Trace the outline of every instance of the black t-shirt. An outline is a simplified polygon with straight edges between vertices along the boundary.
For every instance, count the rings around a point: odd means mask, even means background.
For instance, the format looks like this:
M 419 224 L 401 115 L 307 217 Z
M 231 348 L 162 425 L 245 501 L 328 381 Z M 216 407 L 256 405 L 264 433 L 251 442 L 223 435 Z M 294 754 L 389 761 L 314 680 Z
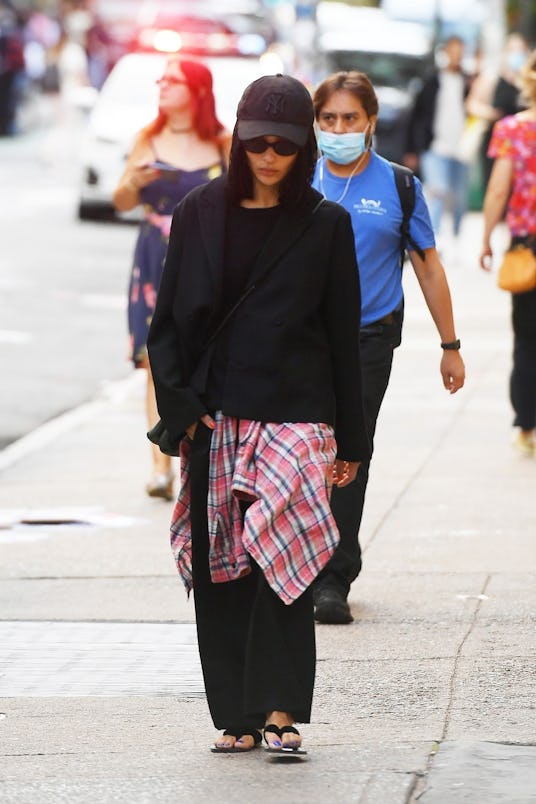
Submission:
M 224 314 L 235 304 L 246 287 L 253 267 L 280 214 L 280 207 L 258 208 L 250 208 L 231 206 L 228 212 L 226 223 L 223 280 L 223 294 Z
M 223 302 L 221 314 L 222 319 L 238 300 L 248 284 L 255 263 L 262 249 L 269 238 L 281 213 L 280 206 L 261 208 L 249 208 L 238 206 L 230 206 L 227 211 L 224 252 L 223 285 Z M 227 344 L 233 325 L 232 318 L 217 338 L 207 384 L 206 404 L 213 411 L 221 407 L 228 355 Z

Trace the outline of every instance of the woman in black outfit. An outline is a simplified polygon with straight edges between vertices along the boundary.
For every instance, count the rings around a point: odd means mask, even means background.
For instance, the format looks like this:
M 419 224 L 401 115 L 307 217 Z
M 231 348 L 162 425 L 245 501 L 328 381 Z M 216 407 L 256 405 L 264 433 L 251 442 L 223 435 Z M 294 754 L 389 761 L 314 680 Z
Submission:
M 329 507 L 330 486 L 350 483 L 370 450 L 363 424 L 359 339 L 360 291 L 349 213 L 326 200 L 310 186 L 317 155 L 312 100 L 302 83 L 286 75 L 261 77 L 246 89 L 238 107 L 228 175 L 192 191 L 175 209 L 165 267 L 147 344 L 162 424 L 158 431 L 161 448 L 175 454 L 180 443 L 182 483 L 172 522 L 172 549 L 187 589 L 194 588 L 198 640 L 208 701 L 215 727 L 226 730 L 216 741 L 213 752 L 246 752 L 260 743 L 262 727 L 269 751 L 300 753 L 301 737 L 293 723 L 310 721 L 315 669 L 315 643 L 311 583 L 334 551 L 339 536 Z

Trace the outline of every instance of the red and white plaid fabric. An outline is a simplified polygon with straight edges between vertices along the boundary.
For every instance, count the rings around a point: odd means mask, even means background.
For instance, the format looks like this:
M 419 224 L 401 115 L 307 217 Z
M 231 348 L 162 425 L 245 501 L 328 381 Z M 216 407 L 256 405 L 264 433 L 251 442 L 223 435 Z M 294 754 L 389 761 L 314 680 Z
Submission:
M 323 423 L 263 423 L 224 416 L 218 411 L 210 448 L 208 505 L 209 561 L 212 581 L 216 583 L 232 581 L 250 572 L 250 556 L 259 564 L 269 584 L 284 603 L 291 604 L 308 587 L 332 555 L 339 540 L 339 534 L 329 504 L 336 447 L 333 428 Z M 177 566 L 188 592 L 192 589 L 191 552 L 189 444 L 183 440 L 181 447 L 181 490 L 173 513 L 171 527 L 171 546 Z M 242 524 L 239 499 L 251 500 Z

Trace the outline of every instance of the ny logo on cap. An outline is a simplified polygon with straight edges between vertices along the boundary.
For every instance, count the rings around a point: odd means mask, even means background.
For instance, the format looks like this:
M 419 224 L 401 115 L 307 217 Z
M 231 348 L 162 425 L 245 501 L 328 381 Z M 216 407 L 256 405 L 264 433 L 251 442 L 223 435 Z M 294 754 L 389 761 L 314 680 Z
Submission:
M 284 106 L 285 98 L 284 94 L 280 93 L 271 93 L 267 95 L 266 100 L 265 111 L 270 114 L 274 116 L 281 115 L 284 111 Z

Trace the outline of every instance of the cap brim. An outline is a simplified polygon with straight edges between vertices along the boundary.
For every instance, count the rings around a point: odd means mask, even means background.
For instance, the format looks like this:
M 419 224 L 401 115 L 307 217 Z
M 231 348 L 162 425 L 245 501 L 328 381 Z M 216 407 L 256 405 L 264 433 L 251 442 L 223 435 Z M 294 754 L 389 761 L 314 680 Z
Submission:
M 237 130 L 238 138 L 242 141 L 264 136 L 276 136 L 287 139 L 301 147 L 306 143 L 309 131 L 309 127 L 274 121 L 239 120 L 237 124 Z

